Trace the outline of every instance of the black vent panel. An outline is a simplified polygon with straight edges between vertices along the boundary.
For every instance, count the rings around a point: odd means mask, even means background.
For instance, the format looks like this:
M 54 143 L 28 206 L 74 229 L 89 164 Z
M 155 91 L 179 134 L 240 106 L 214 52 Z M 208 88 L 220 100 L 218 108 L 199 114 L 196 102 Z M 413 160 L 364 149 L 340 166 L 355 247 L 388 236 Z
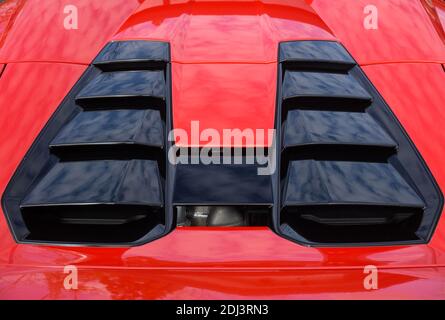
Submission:
M 442 209 L 443 197 L 427 167 L 407 135 L 389 108 L 347 51 L 338 42 L 314 41 L 297 41 L 280 43 L 278 99 L 276 127 L 279 133 L 277 158 L 280 168 L 276 174 L 274 195 L 280 201 L 275 211 L 275 222 L 279 233 L 292 240 L 311 245 L 338 245 L 404 243 L 423 243 L 429 240 Z
M 165 234 L 172 219 L 171 205 L 165 205 L 167 195 L 165 179 L 168 171 L 166 159 L 167 143 L 167 130 L 171 128 L 170 111 L 170 77 L 169 48 L 167 43 L 144 41 L 111 42 L 102 51 L 61 104 L 33 145 L 11 181 L 3 197 L 3 205 L 17 241 L 22 242 L 72 243 L 91 244 L 136 244 L 152 240 Z

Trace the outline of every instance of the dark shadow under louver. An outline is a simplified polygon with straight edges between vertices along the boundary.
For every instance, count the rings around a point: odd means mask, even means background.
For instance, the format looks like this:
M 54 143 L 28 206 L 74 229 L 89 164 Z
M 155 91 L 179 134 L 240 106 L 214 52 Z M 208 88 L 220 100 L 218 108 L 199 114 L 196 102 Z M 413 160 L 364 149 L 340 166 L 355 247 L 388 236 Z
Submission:
M 170 127 L 170 80 L 169 51 L 167 43 L 143 41 L 111 42 L 106 46 L 65 99 L 34 144 L 8 187 L 4 201 L 17 241 L 34 242 L 98 244 L 136 244 L 154 239 L 165 233 L 172 214 L 165 202 L 165 181 L 167 173 L 166 153 L 167 131 Z
M 442 195 L 421 157 L 384 101 L 345 49 L 338 42 L 314 41 L 297 41 L 280 43 L 280 54 L 277 117 L 276 125 L 280 138 L 277 142 L 280 167 L 276 175 L 275 197 L 281 200 L 274 213 L 279 233 L 290 239 L 310 245 L 408 243 L 424 242 L 429 240 L 442 208 Z

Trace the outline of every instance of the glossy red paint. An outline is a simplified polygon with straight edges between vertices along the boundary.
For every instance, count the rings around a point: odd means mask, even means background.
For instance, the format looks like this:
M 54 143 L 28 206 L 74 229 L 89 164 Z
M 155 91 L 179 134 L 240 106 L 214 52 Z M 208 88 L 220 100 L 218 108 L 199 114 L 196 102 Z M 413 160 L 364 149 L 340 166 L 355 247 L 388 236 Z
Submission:
M 24 3 L 24 0 L 5 0 L 0 6 L 0 48 L 10 28 L 13 26 L 16 15 L 20 10 Z
M 407 0 L 375 1 L 379 7 L 383 32 L 370 36 L 361 29 L 364 2 L 341 0 L 337 2 L 316 0 L 298 1 L 273 0 L 253 3 L 249 10 L 235 2 L 202 2 L 172 1 L 145 1 L 132 15 L 125 1 L 111 1 L 92 11 L 100 14 L 120 3 L 128 13 L 108 12 L 110 21 L 99 20 L 93 25 L 93 14 L 88 15 L 89 29 L 81 29 L 73 39 L 60 30 L 51 30 L 47 23 L 39 26 L 29 2 L 9 27 L 6 41 L 0 51 L 0 63 L 9 62 L 0 80 L 0 194 L 32 142 L 56 108 L 103 44 L 111 38 L 119 23 L 129 15 L 113 39 L 158 39 L 170 41 L 172 46 L 175 127 L 186 127 L 189 120 L 201 120 L 204 127 L 215 126 L 220 130 L 234 127 L 273 128 L 277 42 L 288 39 L 340 39 L 364 66 L 364 70 L 390 105 L 422 154 L 442 189 L 445 183 L 445 169 L 440 161 L 444 156 L 442 124 L 445 116 L 442 106 L 445 96 L 442 90 L 445 74 L 439 62 L 444 62 L 443 47 L 438 31 L 422 4 Z M 285 298 L 317 299 L 322 298 L 418 298 L 445 299 L 445 220 L 442 216 L 432 241 L 426 245 L 342 248 L 309 248 L 285 240 L 266 228 L 178 228 L 165 237 L 148 244 L 131 248 L 61 247 L 15 244 L 3 214 L 0 212 L 0 298 L 44 299 L 107 298 L 113 299 L 156 298 L 160 299 Z M 67 264 L 79 267 L 79 289 L 70 291 L 63 288 L 64 269 Z M 365 290 L 363 269 L 367 264 L 379 267 L 379 290 Z M 45 3 L 47 17 L 57 17 L 63 2 L 54 1 L 52 6 Z M 39 43 L 35 49 L 27 49 L 30 42 L 38 42 L 39 36 L 46 40 L 48 51 Z M 408 23 L 408 16 L 419 30 L 416 37 Z M 12 39 L 19 39 L 15 51 Z M 240 38 L 253 45 L 241 43 Z M 425 62 L 407 64 L 406 61 Z M 348 36 L 345 21 L 349 23 Z M 332 33 L 323 20 L 333 29 Z
M 0 144 L 0 161 L 2 169 L 0 173 L 0 193 L 2 194 L 8 182 L 34 140 L 56 108 L 87 67 L 79 65 L 46 63 L 9 63 L 5 69 L 0 79 L 1 92 L 0 97 L 0 135 L 2 140 Z M 15 245 L 3 214 L 0 219 L 0 252 L 9 246 Z
M 436 0 L 428 1 L 425 0 L 421 1 L 437 33 L 444 43 L 445 41 L 445 2 L 440 0 Z
M 443 40 L 437 32 L 437 26 L 428 14 L 422 2 L 427 2 L 427 0 L 376 0 L 371 2 L 366 0 L 336 0 L 334 6 L 332 1 L 320 0 L 307 0 L 310 4 L 331 29 L 337 38 L 342 42 L 361 65 L 391 62 L 445 62 L 445 48 Z M 374 5 L 378 10 L 378 30 L 366 30 L 363 25 L 365 15 L 364 8 L 368 5 Z
M 12 14 L 13 19 L 10 19 L 5 30 L 4 38 L 0 43 L 0 62 L 5 63 L 23 61 L 38 61 L 88 64 L 109 39 L 118 29 L 120 25 L 128 16 L 131 12 L 137 8 L 140 2 L 136 0 L 121 1 L 117 0 L 98 1 L 80 0 L 53 0 L 49 1 L 28 0 L 24 1 L 16 1 L 16 10 Z M 64 21 L 71 11 L 64 12 L 65 6 L 76 6 L 78 15 L 78 29 L 65 29 Z M 11 3 L 15 1 L 6 1 L 6 7 Z M 1 3 L 0 8 L 5 6 Z
M 240 147 L 269 146 L 270 142 L 266 131 L 274 127 L 275 102 L 276 88 L 270 84 L 276 82 L 277 74 L 277 67 L 275 63 L 271 64 L 183 64 L 175 63 L 172 68 L 172 77 L 177 81 L 173 81 L 173 111 L 174 127 L 186 130 L 189 140 L 186 142 L 177 140 L 177 146 L 191 146 L 195 147 L 205 144 L 218 147 L 222 145 L 230 147 Z M 258 128 L 264 130 L 261 136 L 265 138 L 262 142 L 257 141 L 252 145 L 248 145 L 249 141 L 244 141 L 240 144 L 234 141 L 226 145 L 223 140 L 223 129 L 234 129 L 251 130 L 254 134 Z M 214 129 L 221 137 L 221 141 L 213 141 L 199 140 L 197 144 L 192 139 L 191 121 L 199 121 L 199 130 Z M 260 135 L 255 140 L 260 140 Z
M 440 26 L 442 27 L 442 30 L 445 30 L 445 4 L 443 1 L 435 0 L 434 0 L 433 4 L 434 2 L 433 10 L 434 8 L 438 19 L 437 20 L 436 24 L 439 24 L 440 22 Z
M 227 229 L 209 228 L 182 228 L 176 230 L 164 238 L 147 245 L 131 248 L 72 248 L 19 245 L 7 255 L 1 255 L 2 260 L 8 260 L 0 269 L 4 275 L 0 283 L 0 298 L 77 298 L 87 299 L 102 298 L 125 299 L 145 298 L 154 299 L 208 299 L 233 298 L 273 299 L 290 298 L 306 299 L 313 298 L 441 298 L 445 292 L 445 257 L 443 253 L 425 246 L 357 248 L 328 248 L 320 249 L 303 247 L 279 237 L 266 228 Z M 366 264 L 379 267 L 379 290 L 368 291 L 363 288 L 363 268 Z M 63 288 L 64 273 L 62 268 L 66 265 L 78 266 L 79 290 L 69 291 Z M 26 290 L 30 286 L 36 289 Z
M 443 105 L 445 98 L 445 92 L 442 85 L 445 80 L 445 71 L 440 64 L 429 64 L 412 63 L 408 64 L 395 64 L 377 65 L 364 67 L 365 72 L 383 96 L 417 147 L 433 174 L 441 189 L 445 191 L 445 172 L 442 161 L 445 157 L 445 148 L 440 141 L 445 141 L 445 133 L 441 124 L 445 122 L 445 112 Z M 431 243 L 431 244 L 445 250 L 445 219 L 441 218 Z
M 64 280 L 63 268 L 17 268 L 5 270 L 3 292 L 9 292 L 4 297 L 11 299 L 78 299 L 171 299 L 186 298 L 192 300 L 221 299 L 322 299 L 440 299 L 443 295 L 444 278 L 445 268 L 409 268 L 381 270 L 379 274 L 380 289 L 369 291 L 363 290 L 363 270 L 294 270 L 285 272 L 257 270 L 249 271 L 211 271 L 175 270 L 165 271 L 127 268 L 123 269 L 106 268 L 99 271 L 93 268 L 78 268 L 83 281 L 76 290 L 64 290 L 60 285 Z

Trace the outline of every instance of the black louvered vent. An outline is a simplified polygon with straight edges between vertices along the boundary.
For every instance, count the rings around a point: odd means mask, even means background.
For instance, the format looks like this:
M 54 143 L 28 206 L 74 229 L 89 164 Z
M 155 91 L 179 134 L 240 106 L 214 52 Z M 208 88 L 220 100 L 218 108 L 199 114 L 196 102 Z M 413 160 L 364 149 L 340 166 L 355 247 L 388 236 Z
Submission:
M 171 126 L 170 105 L 170 78 L 169 43 L 146 41 L 110 42 L 93 62 L 59 107 L 33 145 L 13 177 L 3 197 L 3 205 L 17 242 L 28 242 L 114 244 L 134 244 L 149 241 L 165 234 L 172 219 L 171 206 L 164 205 L 169 194 L 165 187 L 165 180 L 168 173 L 166 154 L 168 147 L 167 133 Z
M 279 233 L 290 239 L 311 245 L 364 243 L 425 242 L 429 240 L 442 208 L 442 196 L 434 180 L 414 146 L 387 105 L 346 50 L 338 42 L 314 41 L 281 42 L 279 54 L 279 74 L 277 120 L 276 126 L 280 137 L 277 142 L 280 167 L 277 177 L 276 197 L 281 202 L 275 216 Z

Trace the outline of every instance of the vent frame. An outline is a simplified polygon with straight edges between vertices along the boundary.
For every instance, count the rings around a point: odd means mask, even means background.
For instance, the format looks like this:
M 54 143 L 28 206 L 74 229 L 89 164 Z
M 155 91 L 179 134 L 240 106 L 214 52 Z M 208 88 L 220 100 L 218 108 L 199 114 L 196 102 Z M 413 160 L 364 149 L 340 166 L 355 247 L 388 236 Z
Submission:
M 429 242 L 433 234 L 443 209 L 443 194 L 421 155 L 399 121 L 383 98 L 348 51 L 338 41 L 308 40 L 280 41 L 278 48 L 277 94 L 276 99 L 275 128 L 278 132 L 274 147 L 276 151 L 275 157 L 279 168 L 274 174 L 272 182 L 275 202 L 272 220 L 274 231 L 279 235 L 289 240 L 306 246 L 327 247 L 383 246 L 392 245 L 424 244 Z M 283 128 L 289 107 L 295 102 L 283 99 L 283 83 L 286 70 L 301 72 L 317 72 L 349 74 L 371 95 L 372 99 L 367 106 L 359 105 L 356 111 L 349 105 L 337 111 L 344 112 L 365 112 L 370 114 L 369 110 L 376 111 L 371 106 L 380 105 L 384 111 L 384 121 L 372 113 L 372 118 L 380 124 L 385 123 L 382 127 L 397 144 L 396 148 L 388 153 L 388 160 L 405 178 L 414 191 L 424 199 L 422 194 L 404 167 L 397 158 L 402 147 L 405 156 L 412 157 L 412 162 L 416 163 L 421 169 L 423 177 L 429 184 L 430 190 L 434 195 L 436 204 L 426 219 L 422 219 L 421 227 L 429 224 L 428 230 L 423 232 L 423 236 L 419 236 L 417 240 L 388 241 L 332 242 L 331 243 L 312 241 L 301 236 L 286 224 L 282 224 L 281 220 L 282 206 L 282 193 L 287 167 L 283 162 L 283 156 L 286 162 L 291 162 L 283 147 L 284 133 Z M 310 46 L 316 46 L 330 43 L 334 46 L 339 46 L 350 57 L 343 59 L 335 59 L 331 61 L 325 56 L 320 59 L 314 58 L 305 65 L 304 59 L 284 59 L 281 53 L 282 47 L 295 43 L 306 43 Z M 309 107 L 307 101 L 303 101 L 301 107 L 294 110 L 308 110 L 335 111 L 323 105 L 319 108 Z M 354 144 L 340 145 L 346 149 Z M 394 138 L 394 131 L 398 131 L 398 135 Z M 317 148 L 317 143 L 309 145 Z M 335 144 L 328 144 L 328 146 L 335 146 Z M 327 53 L 323 51 L 322 56 Z M 392 129 L 388 131 L 388 126 Z M 294 145 L 292 149 L 297 149 Z
M 63 246 L 101 246 L 126 247 L 140 245 L 154 240 L 164 236 L 171 231 L 173 224 L 172 187 L 166 182 L 171 180 L 171 166 L 167 160 L 168 151 L 172 143 L 168 138 L 168 133 L 172 128 L 171 68 L 170 47 L 169 42 L 159 41 L 132 40 L 128 41 L 112 41 L 107 43 L 73 86 L 53 113 L 28 150 L 10 180 L 1 198 L 1 205 L 14 240 L 18 243 L 26 243 Z M 83 241 L 68 241 L 28 239 L 29 231 L 24 220 L 21 210 L 21 202 L 60 159 L 50 148 L 51 143 L 60 131 L 72 120 L 84 110 L 120 110 L 111 105 L 106 108 L 95 108 L 89 109 L 77 100 L 80 92 L 100 74 L 119 71 L 125 72 L 134 70 L 159 71 L 163 70 L 165 82 L 165 95 L 163 99 L 161 108 L 147 106 L 146 110 L 156 110 L 161 112 L 162 126 L 164 130 L 163 143 L 160 152 L 163 163 L 157 162 L 163 176 L 161 183 L 163 201 L 160 208 L 163 212 L 163 222 L 156 225 L 143 236 L 134 241 L 117 242 Z M 117 44 L 135 43 L 136 47 L 142 43 L 148 46 L 155 44 L 163 48 L 162 55 L 152 63 L 146 59 L 132 59 L 124 56 L 108 63 L 100 60 L 104 53 Z M 130 107 L 126 106 L 121 109 L 140 109 L 139 106 Z M 128 207 L 128 204 L 117 204 L 117 206 Z M 91 203 L 92 206 L 103 205 L 100 203 Z M 155 157 L 155 162 L 160 158 Z M 156 96 L 155 100 L 159 100 Z

